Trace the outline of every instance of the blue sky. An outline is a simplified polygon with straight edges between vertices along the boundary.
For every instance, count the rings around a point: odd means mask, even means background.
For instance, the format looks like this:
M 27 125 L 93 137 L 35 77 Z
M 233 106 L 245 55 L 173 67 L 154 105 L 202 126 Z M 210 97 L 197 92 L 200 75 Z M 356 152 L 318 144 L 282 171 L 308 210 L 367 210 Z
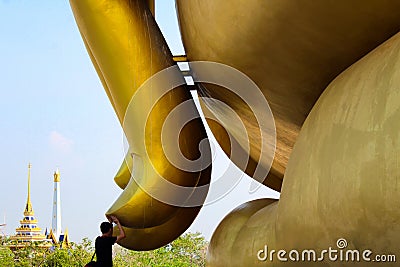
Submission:
M 1 90 L 0 107 L 0 169 L 0 225 L 6 216 L 6 234 L 13 234 L 23 215 L 27 192 L 27 165 L 31 162 L 31 200 L 40 227 L 44 229 L 51 226 L 51 220 L 53 189 L 53 173 L 58 167 L 61 174 L 62 228 L 68 228 L 71 240 L 78 242 L 84 237 L 94 238 L 99 232 L 98 226 L 104 219 L 104 213 L 119 195 L 121 191 L 113 182 L 113 177 L 119 167 L 124 155 L 122 130 L 85 49 L 73 17 L 68 1 L 54 1 L 0 0 L 0 86 Z M 242 182 L 223 198 L 212 204 L 205 206 L 189 231 L 200 231 L 208 239 L 221 219 L 231 210 L 247 200 L 263 197 L 279 197 L 276 192 L 262 188 L 252 195 L 248 193 L 250 180 L 244 176 Z M 184 50 L 180 40 L 175 11 L 174 0 L 157 1 L 157 20 L 165 36 L 173 54 L 183 54 Z M 227 159 L 217 150 L 214 164 L 213 179 L 223 175 L 227 165 Z M 242 172 L 235 169 L 229 169 L 240 177 Z

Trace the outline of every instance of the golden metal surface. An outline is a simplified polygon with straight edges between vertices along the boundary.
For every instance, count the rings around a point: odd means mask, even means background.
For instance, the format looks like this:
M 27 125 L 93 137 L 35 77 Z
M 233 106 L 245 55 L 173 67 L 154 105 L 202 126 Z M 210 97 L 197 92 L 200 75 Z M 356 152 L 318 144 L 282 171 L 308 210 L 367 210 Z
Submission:
M 249 202 L 239 207 L 224 219 L 213 235 L 207 257 L 207 266 L 305 266 L 304 261 L 297 262 L 259 261 L 256 253 L 266 245 L 271 249 L 314 249 L 318 251 L 334 246 L 339 238 L 348 239 L 348 249 L 369 249 L 376 253 L 396 253 L 400 244 L 399 160 L 400 142 L 399 132 L 400 74 L 400 35 L 386 41 L 400 30 L 400 0 L 354 0 L 322 1 L 300 0 L 238 0 L 226 1 L 204 0 L 177 0 L 180 27 L 188 61 L 206 60 L 226 64 L 243 72 L 256 83 L 271 106 L 277 129 L 277 149 L 271 170 L 263 184 L 282 192 L 279 202 L 267 199 Z M 129 249 L 144 250 L 156 248 L 169 242 L 185 231 L 199 211 L 199 207 L 177 207 L 155 199 L 149 192 L 162 192 L 173 198 L 181 197 L 161 182 L 159 174 L 174 184 L 186 187 L 200 186 L 209 183 L 210 167 L 203 171 L 187 172 L 171 164 L 162 151 L 161 127 L 178 104 L 191 98 L 187 89 L 179 87 L 161 98 L 148 115 L 146 108 L 154 99 L 153 90 L 139 95 L 135 107 L 129 105 L 133 96 L 150 76 L 167 67 L 174 65 L 174 61 L 149 9 L 147 0 L 116 1 L 70 0 L 86 47 L 127 137 L 130 149 L 114 180 L 124 191 L 108 213 L 118 215 L 129 237 L 120 243 Z M 242 169 L 252 176 L 258 162 L 268 169 L 268 163 L 259 158 L 263 151 L 260 143 L 271 136 L 260 128 L 252 109 L 265 113 L 261 106 L 249 106 L 236 95 L 219 86 L 203 83 L 199 85 L 200 95 L 211 99 L 201 99 L 203 107 L 218 115 L 219 121 L 209 121 L 210 128 L 228 156 L 234 142 L 238 143 L 246 154 L 245 141 L 250 140 L 250 163 Z M 179 138 L 183 155 L 192 160 L 199 158 L 198 143 L 206 136 L 200 120 L 194 120 L 184 128 Z M 249 137 L 238 133 L 231 117 L 215 100 L 232 108 L 244 123 Z M 307 262 L 306 266 L 344 266 L 342 261 L 330 262 Z M 165 134 L 172 134 L 178 127 L 166 127 Z M 366 266 L 366 262 L 351 262 L 356 266 Z M 162 83 L 155 83 L 153 88 L 162 88 Z M 193 200 L 191 194 L 183 202 Z M 384 266 L 395 266 L 394 262 Z
M 302 0 L 298 1 L 288 0 L 238 0 L 226 1 L 204 0 L 200 1 L 190 0 L 177 0 L 180 29 L 185 50 L 189 61 L 203 60 L 224 63 L 241 71 L 247 75 L 257 84 L 269 103 L 275 119 L 277 135 L 276 155 L 271 170 L 264 184 L 279 191 L 289 157 L 301 127 L 315 102 L 325 88 L 338 74 L 395 33 L 400 29 L 400 1 L 354 0 L 324 1 Z M 200 95 L 218 99 L 232 108 L 243 120 L 251 140 L 250 155 L 254 162 L 250 162 L 246 172 L 252 177 L 254 170 L 254 165 L 259 160 L 261 137 L 260 128 L 249 108 L 244 105 L 239 97 L 231 94 L 223 88 L 204 83 Z M 221 122 L 229 133 L 244 147 L 240 134 L 235 132 L 234 125 L 229 123 L 232 119 L 213 102 L 205 100 L 205 106 L 223 118 Z M 229 156 L 229 151 L 224 144 L 228 140 L 216 138 Z M 216 129 L 212 129 L 213 133 L 218 136 Z M 260 162 L 266 167 L 269 162 Z M 264 133 L 263 137 L 267 137 L 269 133 Z
M 153 249 L 166 244 L 182 234 L 195 218 L 207 194 L 207 190 L 196 193 L 195 188 L 202 185 L 206 190 L 211 174 L 211 167 L 206 165 L 211 161 L 208 141 L 203 143 L 205 151 L 199 151 L 199 142 L 206 138 L 206 132 L 199 118 L 192 119 L 181 130 L 179 123 L 187 112 L 197 113 L 189 91 L 184 85 L 165 91 L 169 84 L 155 81 L 143 89 L 144 82 L 153 75 L 166 68 L 175 65 L 171 54 L 148 6 L 153 1 L 141 0 L 119 0 L 115 1 L 83 0 L 71 0 L 70 3 L 85 45 L 125 133 L 129 146 L 126 160 L 115 178 L 116 183 L 125 190 L 106 213 L 118 216 L 122 225 L 127 228 L 127 236 L 121 244 L 126 247 L 138 249 Z M 180 166 L 185 159 L 193 161 L 199 158 L 203 160 L 203 170 L 183 170 Z M 171 164 L 164 152 L 168 148 L 176 154 L 182 153 L 185 158 Z M 190 192 L 182 196 L 175 196 L 176 192 L 170 190 L 170 186 Z M 171 136 L 178 133 L 176 139 L 163 142 L 162 135 Z M 181 113 L 168 117 L 178 106 Z M 164 201 L 163 197 L 169 200 L 178 201 L 178 204 Z M 138 239 L 139 235 L 146 238 Z M 163 97 L 157 98 L 157 93 Z M 170 118 L 170 124 L 165 123 Z
M 236 216 L 242 216 L 235 211 L 223 221 L 213 235 L 207 258 L 207 266 L 305 266 L 304 262 L 264 262 L 257 259 L 256 253 L 266 245 L 271 249 L 317 249 L 336 248 L 336 241 L 340 238 L 346 238 L 351 244 L 349 248 L 366 249 L 389 254 L 397 251 L 399 236 L 398 187 L 397 162 L 399 147 L 397 138 L 399 130 L 394 123 L 396 104 L 400 102 L 394 89 L 400 86 L 398 79 L 398 48 L 393 42 L 374 52 L 375 56 L 366 63 L 357 61 L 400 30 L 400 1 L 268 1 L 262 0 L 238 1 L 193 1 L 177 0 L 180 28 L 188 61 L 205 60 L 228 64 L 245 73 L 257 84 L 270 104 L 275 119 L 277 131 L 277 149 L 272 168 L 264 184 L 282 192 L 279 204 L 272 204 L 260 209 L 241 227 L 237 227 Z M 200 95 L 219 100 L 231 107 L 243 119 L 251 140 L 250 154 L 256 165 L 259 155 L 260 134 L 258 126 L 249 109 L 240 99 L 223 88 L 204 83 L 201 87 Z M 204 107 L 219 115 L 220 125 L 214 121 L 210 127 L 225 152 L 229 155 L 230 145 L 228 136 L 237 136 L 229 118 L 214 101 L 203 100 Z M 355 62 L 358 68 L 346 71 L 342 77 L 353 80 L 345 87 L 332 89 L 330 85 L 326 91 L 337 91 L 337 98 L 328 100 L 323 91 L 334 78 Z M 311 121 L 318 117 L 318 123 L 302 125 L 308 116 Z M 343 262 L 325 262 L 331 266 L 343 266 Z M 306 266 L 322 266 L 320 262 L 307 262 Z M 254 167 L 248 166 L 246 172 L 251 175 Z M 366 266 L 364 261 L 352 265 Z M 314 104 L 320 97 L 326 101 Z M 364 128 L 357 127 L 361 122 Z M 295 152 L 291 153 L 296 142 Z M 285 182 L 280 186 L 284 175 Z
M 151 12 L 154 18 L 155 14 L 155 0 L 148 0 L 148 5 L 149 9 Z
M 400 93 L 400 32 L 340 74 L 325 90 L 314 106 L 303 125 L 288 163 L 279 203 L 262 206 L 251 202 L 244 205 L 258 211 L 250 213 L 246 222 L 235 228 L 235 220 L 244 216 L 236 210 L 226 217 L 218 227 L 212 238 L 207 259 L 209 266 L 377 266 L 377 262 L 372 261 L 376 255 L 395 255 L 398 261 L 398 248 L 400 244 L 400 182 L 400 160 Z M 347 240 L 347 246 L 341 251 L 359 250 L 360 260 L 329 260 L 327 253 L 322 261 L 279 261 L 276 256 L 271 262 L 270 257 L 264 261 L 258 260 L 257 253 L 268 245 L 268 251 L 281 249 L 288 252 L 294 249 L 301 252 L 305 250 L 315 250 L 319 259 L 322 250 L 332 248 L 339 258 L 339 248 L 336 242 L 341 238 Z M 363 261 L 361 252 L 368 249 L 372 251 L 371 262 Z M 384 266 L 398 266 L 397 262 L 384 262 Z M 226 246 L 225 239 L 232 239 L 233 246 Z
M 175 55 L 177 56 L 173 56 L 173 60 L 176 62 L 186 62 L 187 60 L 187 56 L 185 55 Z
M 268 217 L 259 214 L 261 209 L 263 213 L 265 209 L 269 210 L 277 205 L 277 200 L 269 199 L 258 199 L 242 204 L 225 217 L 213 234 L 207 253 L 207 258 L 208 266 L 251 266 L 257 259 L 255 256 L 253 262 L 243 258 L 255 255 L 253 251 L 250 251 L 255 247 L 249 243 L 242 243 L 243 241 L 247 242 L 253 242 L 254 237 L 260 240 L 273 240 L 272 236 L 268 235 L 263 229 L 270 227 L 273 220 L 269 220 Z M 255 225 L 250 222 L 256 218 L 258 218 L 259 225 Z M 247 237 L 243 240 L 240 237 Z M 270 246 L 274 244 L 268 243 Z M 268 216 L 273 215 L 269 213 Z

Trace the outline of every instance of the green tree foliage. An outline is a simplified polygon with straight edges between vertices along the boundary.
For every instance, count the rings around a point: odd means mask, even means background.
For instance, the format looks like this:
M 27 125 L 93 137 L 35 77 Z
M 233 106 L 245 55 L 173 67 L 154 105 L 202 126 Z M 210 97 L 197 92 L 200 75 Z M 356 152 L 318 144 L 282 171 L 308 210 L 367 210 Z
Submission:
M 0 266 L 6 266 L 13 267 L 14 265 L 14 255 L 11 250 L 7 247 L 1 246 L 0 249 Z
M 114 246 L 114 267 L 144 266 L 155 267 L 205 266 L 205 257 L 206 249 L 208 244 L 202 236 L 198 233 L 189 233 L 180 237 L 171 243 L 161 248 L 154 250 L 141 252 L 128 250 L 118 246 Z M 0 266 L 15 267 L 81 267 L 90 261 L 94 251 L 93 243 L 85 237 L 80 244 L 71 242 L 70 248 L 45 248 L 40 246 L 40 243 L 32 243 L 25 247 L 20 248 L 13 251 L 8 247 L 11 241 L 5 239 L 0 246 Z
M 188 233 L 178 238 L 171 243 L 161 248 L 155 250 L 139 252 L 140 251 L 132 251 L 121 248 L 120 247 L 114 258 L 114 266 L 117 267 L 138 266 L 149 267 L 176 267 L 199 266 L 205 266 L 205 256 L 208 243 L 205 240 L 199 233 Z

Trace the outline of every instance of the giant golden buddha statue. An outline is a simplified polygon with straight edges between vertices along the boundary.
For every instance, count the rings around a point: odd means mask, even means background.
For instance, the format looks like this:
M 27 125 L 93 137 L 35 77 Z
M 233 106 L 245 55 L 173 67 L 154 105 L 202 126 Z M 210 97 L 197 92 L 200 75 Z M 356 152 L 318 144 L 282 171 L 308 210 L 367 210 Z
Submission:
M 182 40 L 208 124 L 221 147 L 236 165 L 263 185 L 281 192 L 280 200 L 263 199 L 245 203 L 233 211 L 220 223 L 211 240 L 207 256 L 207 266 L 315 266 L 374 265 L 379 260 L 387 260 L 385 266 L 394 266 L 393 258 L 400 244 L 400 82 L 400 0 L 340 0 L 336 1 L 286 0 L 275 1 L 269 0 L 176 0 Z M 107 213 L 117 215 L 126 228 L 127 236 L 120 245 L 135 250 L 147 250 L 163 246 L 183 233 L 195 219 L 206 197 L 211 173 L 211 157 L 207 136 L 183 77 L 153 17 L 154 2 L 146 0 L 69 0 L 85 45 L 127 137 L 127 156 L 114 180 L 124 191 Z

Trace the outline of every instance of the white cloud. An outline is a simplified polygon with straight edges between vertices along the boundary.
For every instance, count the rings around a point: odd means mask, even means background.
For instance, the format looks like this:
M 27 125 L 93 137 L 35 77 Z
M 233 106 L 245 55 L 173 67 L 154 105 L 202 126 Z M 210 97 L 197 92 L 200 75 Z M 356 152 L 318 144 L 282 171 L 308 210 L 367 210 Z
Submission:
M 72 150 L 73 142 L 74 141 L 64 136 L 60 133 L 56 131 L 52 131 L 50 134 L 49 138 L 50 146 L 56 150 L 60 152 L 68 153 Z

